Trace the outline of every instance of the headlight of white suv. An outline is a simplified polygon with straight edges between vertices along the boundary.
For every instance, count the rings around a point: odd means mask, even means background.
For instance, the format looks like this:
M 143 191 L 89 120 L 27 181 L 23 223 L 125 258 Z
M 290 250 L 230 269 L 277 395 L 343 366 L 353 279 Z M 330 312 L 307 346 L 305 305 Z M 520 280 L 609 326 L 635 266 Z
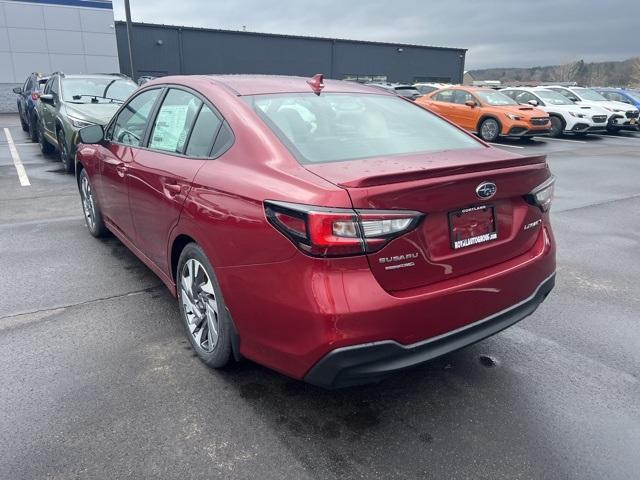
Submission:
M 571 112 L 570 110 L 569 114 L 574 117 L 580 118 L 584 118 L 585 116 L 585 114 L 578 112 Z
M 85 127 L 93 125 L 95 125 L 95 123 L 83 120 L 70 116 L 68 116 L 68 117 L 70 121 L 73 126 L 79 129 Z

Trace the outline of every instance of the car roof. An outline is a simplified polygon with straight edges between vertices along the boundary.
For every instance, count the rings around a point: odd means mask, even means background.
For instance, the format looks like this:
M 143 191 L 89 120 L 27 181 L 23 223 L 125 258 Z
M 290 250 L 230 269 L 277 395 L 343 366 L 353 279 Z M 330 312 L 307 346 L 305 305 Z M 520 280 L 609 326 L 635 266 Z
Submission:
M 492 88 L 482 87 L 469 86 L 459 85 L 452 85 L 454 86 L 449 86 L 443 87 L 439 90 L 463 90 L 476 92 L 479 91 L 494 92 L 499 91 Z
M 59 74 L 65 78 L 69 79 L 70 78 L 74 79 L 75 78 L 91 79 L 92 78 L 119 78 L 128 80 L 132 80 L 128 77 L 124 76 L 120 74 L 61 74 L 57 71 L 56 74 Z
M 307 83 L 312 77 L 287 76 L 279 75 L 251 75 L 240 74 L 236 75 L 217 75 L 197 76 L 198 79 L 224 85 L 238 95 L 253 95 L 283 93 L 306 93 L 312 91 L 311 86 Z M 377 87 L 368 86 L 355 82 L 328 79 L 324 79 L 322 92 L 359 93 L 365 93 L 386 94 Z M 172 77 L 164 77 L 153 80 L 147 84 L 164 83 L 175 81 L 177 83 L 189 83 L 190 76 L 174 76 Z

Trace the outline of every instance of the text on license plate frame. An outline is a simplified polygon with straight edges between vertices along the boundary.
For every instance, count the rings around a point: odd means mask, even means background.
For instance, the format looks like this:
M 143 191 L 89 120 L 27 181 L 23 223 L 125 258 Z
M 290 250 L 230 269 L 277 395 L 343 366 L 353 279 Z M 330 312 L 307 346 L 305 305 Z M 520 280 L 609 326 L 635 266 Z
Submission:
M 448 214 L 450 245 L 453 250 L 457 250 L 481 244 L 495 240 L 498 238 L 495 210 L 495 205 L 479 205 L 451 211 Z M 454 239 L 454 216 L 460 217 L 461 215 L 472 214 L 480 210 L 487 210 L 491 210 L 491 214 L 493 229 L 479 235 L 464 238 Z

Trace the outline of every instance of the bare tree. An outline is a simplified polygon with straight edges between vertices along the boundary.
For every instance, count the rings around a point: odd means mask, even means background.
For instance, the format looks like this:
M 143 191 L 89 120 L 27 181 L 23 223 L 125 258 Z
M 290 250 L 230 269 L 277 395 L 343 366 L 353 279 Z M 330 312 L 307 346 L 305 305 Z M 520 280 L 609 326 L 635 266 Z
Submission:
M 629 83 L 634 86 L 640 87 L 640 57 L 636 57 L 631 60 L 631 72 L 630 79 Z
M 568 82 L 575 81 L 581 69 L 583 64 L 582 59 L 580 61 L 559 65 L 554 68 L 551 74 L 553 81 L 562 82 Z

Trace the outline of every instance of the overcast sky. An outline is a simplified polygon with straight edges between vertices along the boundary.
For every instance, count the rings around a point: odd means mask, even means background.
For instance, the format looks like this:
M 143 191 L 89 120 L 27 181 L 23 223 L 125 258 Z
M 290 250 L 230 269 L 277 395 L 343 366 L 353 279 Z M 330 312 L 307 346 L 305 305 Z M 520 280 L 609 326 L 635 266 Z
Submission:
M 401 1 L 381 0 L 154 0 L 130 0 L 133 20 L 142 22 L 241 30 L 244 25 L 248 31 L 318 36 L 468 48 L 466 68 L 553 65 L 583 59 L 587 61 L 621 60 L 640 55 L 640 0 L 484 0 L 405 0 Z M 113 0 L 116 19 L 125 19 L 123 0 Z

